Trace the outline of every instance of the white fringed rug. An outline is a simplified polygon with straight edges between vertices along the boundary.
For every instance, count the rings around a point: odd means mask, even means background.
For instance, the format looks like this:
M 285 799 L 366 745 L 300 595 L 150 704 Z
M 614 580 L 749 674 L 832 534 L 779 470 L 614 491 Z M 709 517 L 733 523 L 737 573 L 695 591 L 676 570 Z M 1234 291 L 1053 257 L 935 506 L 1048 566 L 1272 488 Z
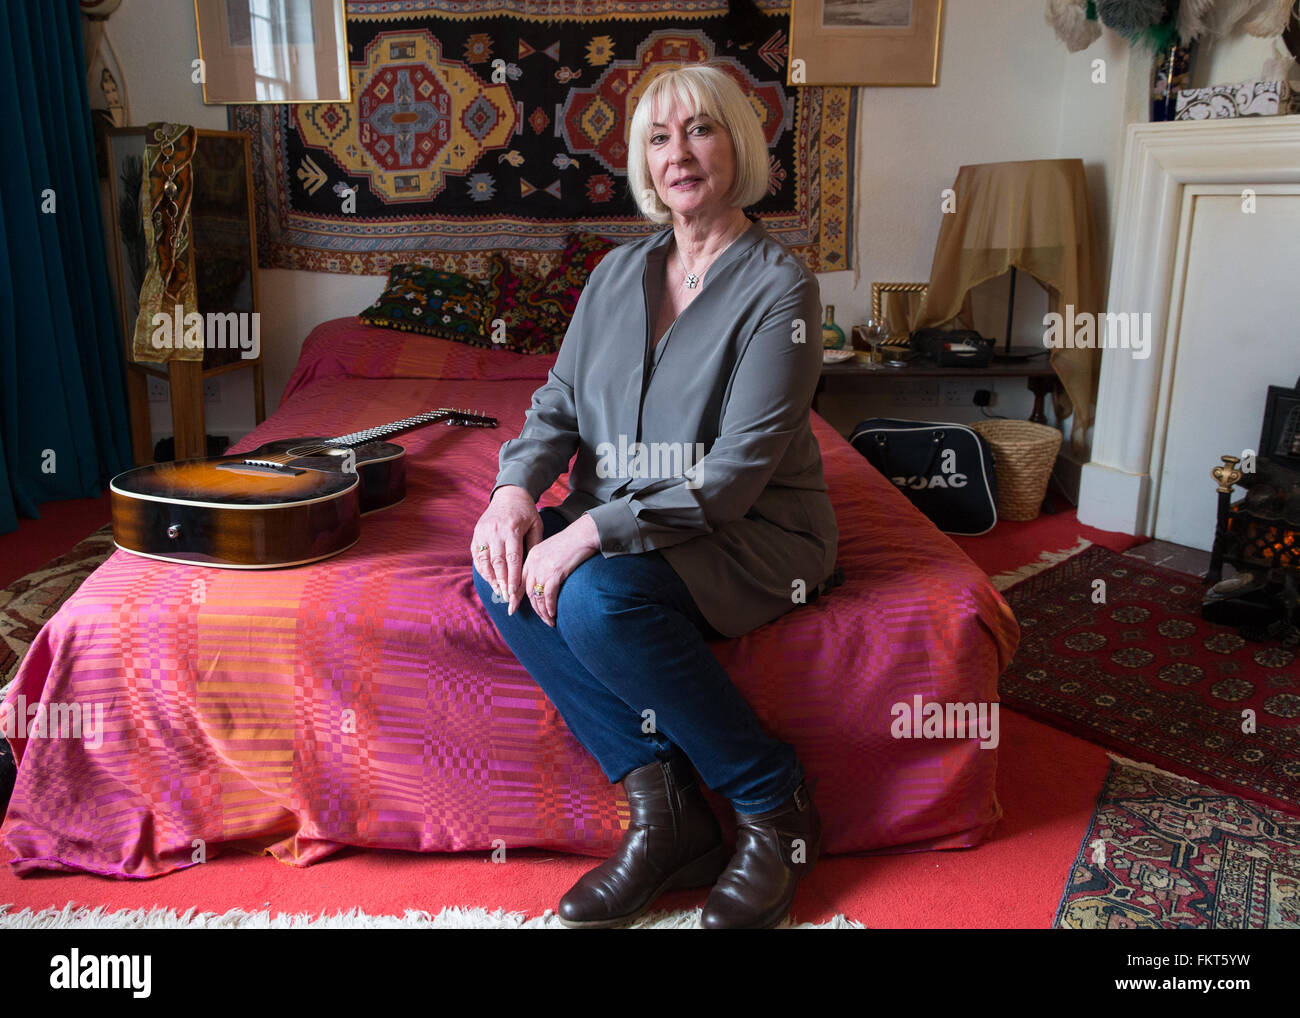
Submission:
M 403 916 L 372 915 L 356 910 L 327 915 L 277 913 L 273 917 L 269 910 L 250 912 L 235 908 L 221 915 L 192 909 L 183 913 L 163 908 L 110 911 L 100 908 L 79 908 L 70 904 L 63 909 L 9 911 L 13 906 L 0 905 L 0 929 L 291 929 L 566 929 L 550 909 L 541 917 L 528 918 L 522 914 L 476 908 L 447 907 L 436 915 L 408 909 Z M 701 909 L 649 913 L 628 928 L 679 929 L 699 929 Z M 823 924 L 784 924 L 778 929 L 868 929 L 863 925 L 840 914 Z
M 1024 580 L 1041 573 L 1085 551 L 1092 546 L 1092 542 L 1083 537 L 1079 537 L 1077 543 L 1072 547 L 1054 551 L 1047 550 L 1040 552 L 1038 559 L 1016 569 L 994 575 L 990 579 L 993 586 L 1000 592 L 1004 592 L 1012 586 Z

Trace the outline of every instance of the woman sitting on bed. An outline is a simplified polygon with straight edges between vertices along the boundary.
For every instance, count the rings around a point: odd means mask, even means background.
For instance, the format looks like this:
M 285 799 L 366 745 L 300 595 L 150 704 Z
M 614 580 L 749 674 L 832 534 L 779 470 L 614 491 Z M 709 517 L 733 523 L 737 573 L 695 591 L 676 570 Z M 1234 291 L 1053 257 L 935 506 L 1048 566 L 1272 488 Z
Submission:
M 839 537 L 808 412 L 821 369 L 820 300 L 816 277 L 741 210 L 767 194 L 768 154 L 757 117 L 736 83 L 718 68 L 695 65 L 662 74 L 649 85 L 633 116 L 629 135 L 628 180 L 643 215 L 670 228 L 612 250 L 591 273 L 546 383 L 534 393 L 521 436 L 504 444 L 490 504 L 476 525 L 471 549 L 478 595 L 503 638 L 611 781 L 623 781 L 632 821 L 616 853 L 584 876 L 560 901 L 559 916 L 567 926 L 602 927 L 631 923 L 666 890 L 713 885 L 701 919 L 706 928 L 770 927 L 785 919 L 799 882 L 819 858 L 821 825 L 793 747 L 767 734 L 712 653 L 707 640 L 742 635 L 813 598 L 832 572 Z M 738 833 L 735 853 L 729 855 L 698 779 L 734 806 Z M 568 467 L 575 452 L 567 497 L 558 508 L 536 509 L 536 501 Z

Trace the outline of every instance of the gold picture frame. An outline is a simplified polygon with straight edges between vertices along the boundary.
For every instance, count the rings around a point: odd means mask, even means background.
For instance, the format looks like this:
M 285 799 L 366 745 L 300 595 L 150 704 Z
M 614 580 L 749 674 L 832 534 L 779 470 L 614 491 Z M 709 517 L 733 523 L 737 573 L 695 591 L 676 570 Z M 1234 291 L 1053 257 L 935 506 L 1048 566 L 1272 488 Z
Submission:
M 938 83 L 939 51 L 942 20 L 942 0 L 792 0 L 790 14 L 790 38 L 787 85 L 934 86 Z
M 872 319 L 879 322 L 883 316 L 891 325 L 891 338 L 898 336 L 907 337 L 913 329 L 913 324 L 924 304 L 928 289 L 928 283 L 888 283 L 874 282 L 872 286 Z
M 204 104 L 351 102 L 351 90 L 343 0 L 296 0 L 261 6 L 250 0 L 193 0 Z

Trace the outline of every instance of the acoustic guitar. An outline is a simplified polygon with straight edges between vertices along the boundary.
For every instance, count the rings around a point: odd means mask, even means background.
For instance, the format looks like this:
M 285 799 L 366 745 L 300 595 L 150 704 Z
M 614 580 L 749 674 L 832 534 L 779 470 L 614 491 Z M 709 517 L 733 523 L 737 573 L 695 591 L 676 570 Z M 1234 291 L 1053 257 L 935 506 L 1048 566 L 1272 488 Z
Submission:
M 405 449 L 384 439 L 441 421 L 454 426 L 497 427 L 496 418 L 457 409 L 437 409 L 385 425 L 331 438 L 297 438 L 268 442 L 245 454 L 145 466 L 118 474 L 110 483 L 113 534 L 116 547 L 138 555 L 178 563 L 237 569 L 263 569 L 307 564 L 336 555 L 354 545 L 360 536 L 360 516 L 395 505 L 405 497 Z

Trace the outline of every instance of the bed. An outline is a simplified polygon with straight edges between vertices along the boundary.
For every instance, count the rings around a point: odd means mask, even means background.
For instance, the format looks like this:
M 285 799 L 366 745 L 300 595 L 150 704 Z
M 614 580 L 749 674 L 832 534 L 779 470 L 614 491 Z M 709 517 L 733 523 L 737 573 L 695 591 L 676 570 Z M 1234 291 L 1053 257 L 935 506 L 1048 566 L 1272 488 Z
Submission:
M 68 739 L 53 730 L 10 738 L 20 769 L 2 834 L 15 872 L 80 871 L 120 878 L 157 877 L 233 849 L 268 853 L 288 864 L 307 867 L 346 847 L 434 852 L 530 847 L 597 856 L 612 854 L 630 817 L 620 786 L 608 782 L 498 636 L 475 596 L 466 548 L 494 479 L 500 443 L 518 433 L 529 398 L 554 361 L 366 326 L 349 317 L 322 324 L 308 337 L 279 409 L 235 448 L 242 452 L 274 438 L 343 433 L 441 406 L 479 410 L 500 418 L 499 430 L 432 427 L 400 437 L 408 455 L 408 494 L 401 504 L 364 518 L 360 542 L 340 556 L 307 567 L 251 572 L 180 566 L 115 552 L 41 630 L 5 700 L 9 708 L 102 719 L 102 728 Z M 995 790 L 997 748 L 978 738 L 920 738 L 897 723 L 896 704 L 997 702 L 997 677 L 1010 661 L 1019 636 L 1014 616 L 985 575 L 815 413 L 829 491 L 838 516 L 843 586 L 738 640 L 717 641 L 712 648 L 766 726 L 795 746 L 816 787 L 827 853 L 971 848 L 990 836 L 1001 813 Z M 562 477 L 540 502 L 557 505 L 566 491 Z

